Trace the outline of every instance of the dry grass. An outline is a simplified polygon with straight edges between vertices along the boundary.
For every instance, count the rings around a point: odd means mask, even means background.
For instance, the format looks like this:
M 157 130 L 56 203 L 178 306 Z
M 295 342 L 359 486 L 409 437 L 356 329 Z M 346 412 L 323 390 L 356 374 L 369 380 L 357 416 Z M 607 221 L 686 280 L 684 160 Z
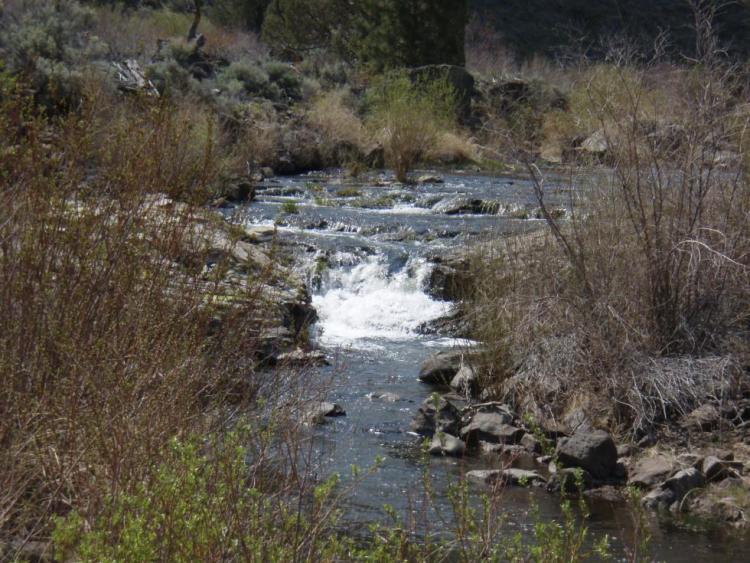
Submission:
M 22 88 L 5 90 L 0 115 L 0 318 L 6 327 L 0 338 L 0 481 L 4 485 L 0 508 L 0 541 L 14 540 L 21 550 L 26 540 L 49 540 L 53 515 L 63 515 L 74 509 L 90 522 L 121 495 L 133 493 L 169 455 L 168 443 L 174 438 L 187 440 L 224 427 L 235 415 L 233 409 L 263 401 L 266 410 L 250 411 L 265 419 L 300 394 L 297 376 L 255 372 L 253 356 L 267 307 L 258 298 L 264 275 L 251 275 L 224 300 L 207 297 L 225 295 L 227 289 L 219 274 L 227 269 L 221 260 L 211 272 L 204 270 L 212 217 L 153 193 L 204 194 L 215 168 L 209 135 L 197 135 L 182 109 L 152 100 L 134 101 L 113 109 L 100 97 L 85 103 L 86 111 L 51 121 L 38 115 Z M 295 425 L 278 416 L 279 432 L 259 433 L 256 437 L 258 479 L 274 453 L 274 487 L 282 486 L 277 473 L 298 460 Z
M 742 155 L 747 154 L 748 113 L 739 103 L 734 70 L 711 57 L 700 64 L 673 71 L 663 83 L 654 80 L 656 69 L 639 67 L 623 59 L 606 68 L 593 68 L 585 89 L 585 113 L 571 113 L 601 131 L 606 139 L 611 170 L 574 174 L 560 181 L 569 191 L 570 214 L 564 221 L 545 212 L 546 185 L 539 171 L 530 167 L 549 230 L 542 243 L 522 249 L 500 246 L 498 263 L 483 259 L 474 278 L 480 281 L 475 304 L 478 339 L 488 340 L 497 357 L 508 357 L 490 377 L 497 392 L 530 399 L 525 407 L 550 409 L 546 416 L 563 417 L 569 409 L 582 405 L 591 418 L 613 427 L 627 424 L 632 430 L 679 414 L 706 399 L 735 393 L 736 366 L 747 352 L 748 288 L 750 185 Z M 703 365 L 716 356 L 717 370 Z
M 426 153 L 425 160 L 429 162 L 435 162 L 441 164 L 458 164 L 476 162 L 480 161 L 480 150 L 475 141 L 469 138 L 465 135 L 451 132 L 445 132 L 438 136 L 433 147 Z
M 344 143 L 356 148 L 363 148 L 367 142 L 367 134 L 362 121 L 353 110 L 349 92 L 343 88 L 326 93 L 314 103 L 308 115 L 309 122 L 325 136 L 328 142 L 333 145 Z

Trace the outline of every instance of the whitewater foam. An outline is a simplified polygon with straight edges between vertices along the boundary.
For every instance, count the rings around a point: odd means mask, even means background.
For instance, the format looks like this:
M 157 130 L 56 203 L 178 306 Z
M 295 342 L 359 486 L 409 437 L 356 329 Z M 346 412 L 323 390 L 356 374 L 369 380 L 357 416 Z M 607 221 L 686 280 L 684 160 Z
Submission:
M 326 346 L 349 347 L 370 349 L 382 347 L 382 341 L 404 341 L 414 338 L 419 325 L 448 313 L 451 306 L 447 303 L 435 301 L 421 290 L 432 266 L 422 259 L 412 259 L 396 273 L 390 273 L 387 260 L 382 256 L 373 256 L 352 267 L 338 268 L 328 272 L 319 294 L 312 298 L 319 317 L 318 326 L 320 343 Z

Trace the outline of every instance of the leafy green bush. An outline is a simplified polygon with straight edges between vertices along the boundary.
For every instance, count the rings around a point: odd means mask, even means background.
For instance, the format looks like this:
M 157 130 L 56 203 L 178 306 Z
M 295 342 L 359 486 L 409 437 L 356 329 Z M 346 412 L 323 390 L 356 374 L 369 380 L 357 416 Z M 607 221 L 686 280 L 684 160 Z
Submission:
M 454 129 L 456 121 L 455 99 L 454 90 L 446 80 L 413 81 L 404 73 L 388 75 L 368 93 L 368 101 L 370 108 L 369 126 L 382 141 L 385 151 L 386 164 L 393 169 L 399 181 L 406 182 L 408 173 L 435 144 L 440 134 Z
M 10 72 L 24 76 L 34 89 L 36 100 L 51 109 L 55 107 L 64 108 L 73 104 L 80 93 L 85 74 L 85 65 L 103 55 L 105 51 L 105 45 L 90 33 L 94 23 L 94 12 L 72 0 L 50 2 L 43 0 L 20 0 L 8 6 L 0 13 L 0 28 L 4 29 L 0 37 L 0 48 Z
M 293 498 L 288 503 L 267 491 L 262 491 L 248 483 L 247 451 L 243 445 L 248 438 L 241 432 L 209 440 L 211 456 L 204 454 L 206 440 L 172 441 L 167 458 L 134 492 L 111 496 L 101 515 L 89 523 L 77 512 L 57 519 L 53 539 L 59 560 L 73 559 L 81 561 L 172 561 L 179 562 L 233 560 L 256 561 L 328 560 L 346 554 L 348 542 L 339 540 L 335 534 L 320 535 L 327 526 L 326 515 L 333 517 L 335 512 L 325 512 L 337 480 L 335 476 L 311 490 L 310 513 L 318 517 L 312 522 L 299 512 Z

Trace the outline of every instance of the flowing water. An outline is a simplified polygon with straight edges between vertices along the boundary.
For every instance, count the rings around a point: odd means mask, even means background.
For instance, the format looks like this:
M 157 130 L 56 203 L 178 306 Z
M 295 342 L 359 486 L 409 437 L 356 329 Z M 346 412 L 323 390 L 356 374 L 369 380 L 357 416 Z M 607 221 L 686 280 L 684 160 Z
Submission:
M 348 413 L 317 430 L 319 454 L 326 470 L 348 476 L 352 465 L 367 469 L 383 458 L 380 469 L 353 489 L 346 517 L 355 524 L 384 519 L 383 505 L 392 505 L 399 514 L 421 509 L 425 463 L 409 424 L 418 407 L 434 390 L 416 380 L 419 366 L 428 355 L 456 344 L 452 339 L 419 334 L 420 325 L 449 313 L 452 304 L 433 299 L 424 291 L 432 266 L 429 258 L 460 249 L 483 237 L 523 232 L 540 227 L 531 183 L 523 179 L 460 175 L 446 176 L 444 183 L 407 187 L 371 179 L 369 183 L 309 175 L 268 182 L 253 203 L 241 209 L 241 220 L 252 225 L 277 225 L 280 239 L 303 248 L 298 263 L 313 287 L 313 303 L 319 315 L 313 338 L 334 362 L 320 374 L 336 382 L 328 398 L 340 404 Z M 750 559 L 749 542 L 730 542 L 721 533 L 693 532 L 664 520 L 654 527 L 654 554 L 659 561 L 730 561 Z M 509 532 L 528 533 L 532 523 L 529 513 L 532 500 L 543 520 L 560 517 L 559 499 L 541 490 L 507 489 L 502 500 Z M 437 509 L 449 512 L 443 491 L 465 471 L 489 467 L 487 459 L 430 459 L 427 469 L 437 494 Z M 630 532 L 630 517 L 622 505 L 596 501 L 589 524 L 593 538 L 608 534 L 618 550 L 622 536 Z M 491 202 L 498 214 L 447 215 L 461 197 Z M 548 185 L 547 204 L 564 210 L 572 194 L 561 183 Z M 427 518 L 436 519 L 434 511 Z

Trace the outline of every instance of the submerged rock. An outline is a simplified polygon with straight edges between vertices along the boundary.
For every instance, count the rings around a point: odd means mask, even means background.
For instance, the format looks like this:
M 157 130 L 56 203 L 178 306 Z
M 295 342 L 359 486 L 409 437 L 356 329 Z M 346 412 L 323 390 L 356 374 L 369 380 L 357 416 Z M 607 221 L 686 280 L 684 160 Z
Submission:
M 391 402 L 391 403 L 399 401 L 401 399 L 399 395 L 393 393 L 387 392 L 373 392 L 366 395 L 369 400 L 374 401 Z
M 417 184 L 440 184 L 444 183 L 443 178 L 436 175 L 426 174 L 421 176 L 417 180 Z
M 303 417 L 306 423 L 311 424 L 325 424 L 327 418 L 346 416 L 346 413 L 340 405 L 328 402 L 321 402 L 312 405 L 307 409 Z
M 498 485 L 502 486 L 507 485 L 522 486 L 543 485 L 546 481 L 538 472 L 514 468 L 509 469 L 491 470 L 474 470 L 466 473 L 466 479 L 482 484 L 494 486 Z

